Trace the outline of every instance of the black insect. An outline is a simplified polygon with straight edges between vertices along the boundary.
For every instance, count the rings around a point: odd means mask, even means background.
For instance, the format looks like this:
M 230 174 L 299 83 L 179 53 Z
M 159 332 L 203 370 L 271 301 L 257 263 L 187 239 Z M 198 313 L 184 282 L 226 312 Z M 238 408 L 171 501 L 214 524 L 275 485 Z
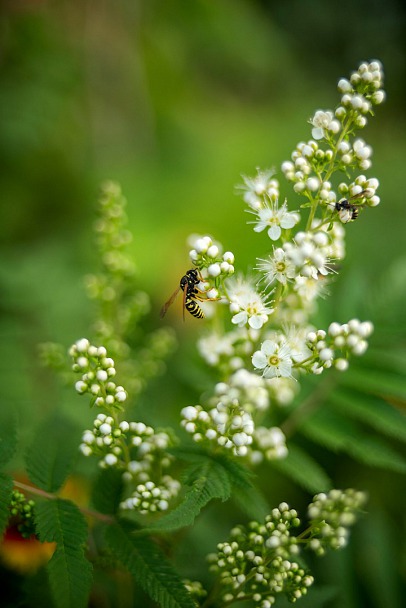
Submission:
M 343 199 L 333 204 L 334 208 L 337 212 L 342 222 L 345 223 L 356 220 L 359 215 L 359 208 L 362 203 L 354 203 L 350 201 L 365 197 L 369 192 L 366 188 L 359 193 L 353 196 L 348 199 Z
M 196 269 L 192 269 L 187 271 L 185 275 L 180 280 L 179 286 L 163 306 L 160 312 L 160 317 L 163 318 L 171 304 L 172 304 L 181 289 L 183 292 L 183 318 L 185 309 L 193 316 L 197 318 L 204 318 L 205 316 L 203 311 L 197 302 L 198 301 L 208 301 L 212 298 L 203 297 L 201 296 L 205 293 L 196 286 L 203 280 L 200 272 Z

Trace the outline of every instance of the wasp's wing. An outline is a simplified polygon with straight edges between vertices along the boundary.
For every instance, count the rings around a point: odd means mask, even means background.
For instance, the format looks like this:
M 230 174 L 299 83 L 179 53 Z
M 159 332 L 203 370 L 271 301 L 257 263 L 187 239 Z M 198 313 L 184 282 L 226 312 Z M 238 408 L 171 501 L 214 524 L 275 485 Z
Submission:
M 163 318 L 165 315 L 168 309 L 174 301 L 180 290 L 180 287 L 178 287 L 167 301 L 162 307 L 160 311 L 160 318 Z

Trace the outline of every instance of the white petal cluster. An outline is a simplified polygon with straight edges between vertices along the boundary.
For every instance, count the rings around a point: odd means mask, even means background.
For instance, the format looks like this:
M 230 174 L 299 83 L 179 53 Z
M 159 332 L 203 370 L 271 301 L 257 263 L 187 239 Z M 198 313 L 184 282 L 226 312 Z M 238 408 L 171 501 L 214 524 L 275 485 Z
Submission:
M 279 181 L 273 177 L 275 173 L 274 169 L 264 170 L 257 169 L 257 175 L 253 177 L 242 176 L 244 181 L 243 185 L 238 187 L 243 191 L 243 199 L 252 210 L 257 211 L 265 206 L 268 200 L 275 201 L 279 198 Z
M 340 131 L 341 125 L 339 121 L 335 119 L 332 111 L 327 111 L 317 110 L 313 118 L 309 122 L 313 125 L 312 134 L 313 139 L 318 140 L 328 137 L 328 133 L 336 134 Z
M 273 311 L 269 304 L 268 299 L 256 291 L 251 282 L 238 277 L 227 282 L 227 288 L 230 305 L 230 311 L 233 315 L 232 319 L 232 323 L 241 327 L 248 326 L 255 330 L 261 329 L 268 320 L 269 315 L 271 315 Z
M 258 259 L 258 264 L 256 268 L 263 275 L 262 279 L 268 287 L 276 281 L 284 285 L 289 281 L 295 278 L 296 274 L 297 274 L 295 265 L 291 259 L 286 254 L 283 248 L 274 248 L 273 255 L 265 259 L 261 258 Z
M 287 256 L 295 266 L 297 270 L 297 274 L 306 277 L 311 277 L 317 281 L 320 275 L 325 276 L 330 272 L 329 267 L 329 255 L 330 238 L 326 232 L 321 230 L 317 232 L 300 232 L 295 235 L 293 243 L 289 242 L 285 243 L 283 247 Z
M 195 442 L 207 442 L 214 443 L 232 452 L 235 456 L 246 456 L 249 448 L 252 442 L 252 438 L 254 431 L 254 423 L 251 415 L 236 404 L 229 406 L 220 402 L 208 411 L 199 405 L 186 407 L 181 410 L 181 425 L 187 432 L 191 434 Z

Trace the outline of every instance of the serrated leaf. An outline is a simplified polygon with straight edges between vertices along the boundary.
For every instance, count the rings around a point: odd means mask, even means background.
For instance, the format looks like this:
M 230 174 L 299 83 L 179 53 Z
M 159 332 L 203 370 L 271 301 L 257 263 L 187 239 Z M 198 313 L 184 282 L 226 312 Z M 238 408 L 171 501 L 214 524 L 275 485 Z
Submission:
M 370 394 L 378 395 L 387 398 L 398 398 L 406 401 L 406 385 L 405 378 L 394 373 L 384 372 L 374 369 L 373 371 L 359 367 L 350 368 L 346 373 L 342 375 L 340 383 L 343 386 Z
M 160 549 L 146 537 L 137 537 L 132 534 L 132 528 L 127 524 L 123 523 L 122 525 L 114 525 L 106 528 L 105 535 L 106 542 L 118 561 L 129 571 L 136 581 L 153 600 L 159 604 L 160 608 L 196 608 L 195 604 L 175 570 Z
M 402 441 L 406 441 L 406 416 L 394 407 L 382 400 L 373 396 L 366 397 L 362 394 L 343 390 L 334 392 L 329 396 L 329 400 L 332 404 L 334 409 L 350 417 L 361 421 L 382 433 Z
M 86 608 L 92 582 L 92 565 L 85 559 L 84 552 L 88 532 L 86 522 L 80 511 L 71 501 L 59 499 L 38 503 L 35 514 L 37 532 L 42 542 L 53 542 L 57 544 L 56 549 L 47 566 L 50 584 L 54 599 L 57 608 Z
M 0 541 L 7 524 L 10 516 L 10 512 L 9 508 L 10 504 L 13 487 L 13 482 L 12 478 L 7 475 L 0 473 Z
M 78 447 L 80 439 L 80 433 L 69 421 L 53 417 L 40 426 L 25 456 L 27 472 L 32 483 L 44 490 L 52 493 L 57 491 L 63 484 L 71 470 L 78 452 Z
M 234 460 L 222 455 L 215 456 L 225 469 L 226 469 L 233 487 L 233 499 L 246 514 L 256 520 L 262 520 L 270 511 L 270 507 L 265 498 L 258 488 L 253 483 L 254 474 L 245 467 Z
M 305 451 L 295 444 L 289 443 L 289 450 L 286 458 L 272 461 L 272 466 L 295 481 L 304 489 L 314 493 L 328 490 L 332 488 L 332 483 L 329 477 L 322 467 Z
M 92 503 L 96 510 L 102 513 L 114 515 L 117 511 L 122 498 L 123 487 L 124 487 L 122 474 L 123 473 L 115 469 L 100 469 L 92 490 Z
M 219 464 L 213 460 L 206 458 L 203 462 L 193 465 L 187 475 L 189 479 L 185 482 L 192 486 L 186 493 L 181 503 L 172 511 L 165 515 L 155 524 L 147 529 L 148 532 L 164 531 L 167 532 L 191 525 L 204 506 L 213 499 L 227 500 L 231 494 L 231 485 L 227 474 L 224 468 Z
M 13 455 L 16 449 L 17 443 L 16 418 L 13 412 L 8 411 L 4 411 L 1 413 L 0 426 L 0 468 L 7 464 Z
M 314 441 L 334 451 L 346 453 L 355 459 L 368 465 L 400 472 L 406 472 L 406 461 L 403 456 L 394 450 L 385 442 L 377 438 L 368 436 L 352 422 L 331 411 L 325 409 L 319 411 L 301 426 L 301 432 Z

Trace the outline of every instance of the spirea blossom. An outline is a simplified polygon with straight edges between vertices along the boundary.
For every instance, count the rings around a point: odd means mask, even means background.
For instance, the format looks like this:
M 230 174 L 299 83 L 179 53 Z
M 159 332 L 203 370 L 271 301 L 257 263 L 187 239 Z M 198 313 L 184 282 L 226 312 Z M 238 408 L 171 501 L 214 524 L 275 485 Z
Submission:
M 281 377 L 291 377 L 292 373 L 292 363 L 291 350 L 286 342 L 278 343 L 271 340 L 265 340 L 262 344 L 260 350 L 255 352 L 252 357 L 252 362 L 254 367 L 259 370 L 262 370 L 262 375 L 266 378 Z
M 316 140 L 322 139 L 324 137 L 330 132 L 334 134 L 338 133 L 341 127 L 340 122 L 334 118 L 333 112 L 327 111 L 317 110 L 314 116 L 310 121 L 313 126 L 312 133 L 312 137 Z
M 269 237 L 271 240 L 275 241 L 279 239 L 283 229 L 289 229 L 296 225 L 299 220 L 298 215 L 294 212 L 289 212 L 288 210 L 286 201 L 279 207 L 278 202 L 274 201 L 255 212 L 258 219 L 252 223 L 255 223 L 254 230 L 256 232 L 261 232 L 266 229 Z

